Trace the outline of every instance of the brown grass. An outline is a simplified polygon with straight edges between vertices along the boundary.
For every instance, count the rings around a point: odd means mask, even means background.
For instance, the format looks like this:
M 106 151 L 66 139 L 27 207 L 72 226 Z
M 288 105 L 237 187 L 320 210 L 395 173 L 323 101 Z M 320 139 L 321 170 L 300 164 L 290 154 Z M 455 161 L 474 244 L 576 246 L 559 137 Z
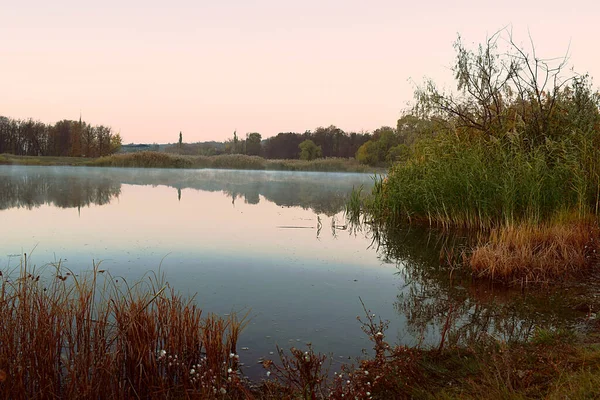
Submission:
M 569 221 L 545 223 L 536 225 L 525 223 L 500 227 L 491 230 L 488 241 L 477 246 L 470 255 L 467 260 L 475 275 L 481 278 L 488 278 L 508 283 L 542 283 L 557 279 L 569 278 L 580 274 L 586 271 L 597 262 L 600 250 L 598 226 L 596 222 L 591 220 L 573 220 Z
M 234 317 L 225 320 L 212 314 L 202 318 L 202 312 L 191 299 L 184 299 L 154 274 L 130 287 L 122 278 L 115 278 L 95 267 L 92 273 L 79 278 L 58 265 L 53 273 L 30 270 L 24 259 L 17 277 L 0 274 L 0 399 L 39 398 L 168 398 L 172 397 L 221 398 L 247 398 L 248 391 L 237 368 L 236 343 L 238 335 L 245 322 Z

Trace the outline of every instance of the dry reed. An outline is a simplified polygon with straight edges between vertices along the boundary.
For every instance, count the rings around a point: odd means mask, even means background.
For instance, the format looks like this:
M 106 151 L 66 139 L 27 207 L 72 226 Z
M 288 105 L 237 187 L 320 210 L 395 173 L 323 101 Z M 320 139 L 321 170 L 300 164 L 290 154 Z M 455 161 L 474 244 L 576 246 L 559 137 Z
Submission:
M 245 320 L 234 317 L 224 319 L 215 315 L 202 316 L 202 312 L 191 299 L 184 299 L 154 274 L 131 286 L 125 280 L 111 276 L 96 265 L 90 274 L 78 277 L 58 264 L 54 271 L 30 269 L 24 257 L 19 271 L 0 273 L 0 399 L 43 398 L 110 398 L 119 399 L 142 398 L 224 398 L 248 398 L 248 391 L 237 366 L 236 341 Z
M 598 225 L 592 221 L 581 220 L 558 223 L 530 224 L 526 223 L 508 225 L 492 229 L 488 240 L 475 248 L 468 258 L 468 263 L 477 277 L 483 277 L 508 283 L 547 283 L 554 279 L 563 279 L 579 275 L 597 262 L 600 251 Z

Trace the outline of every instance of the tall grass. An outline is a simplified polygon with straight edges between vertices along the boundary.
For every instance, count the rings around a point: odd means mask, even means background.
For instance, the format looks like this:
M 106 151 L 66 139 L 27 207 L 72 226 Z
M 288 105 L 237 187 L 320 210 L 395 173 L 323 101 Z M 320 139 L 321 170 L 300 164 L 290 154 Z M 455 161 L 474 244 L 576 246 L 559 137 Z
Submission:
M 600 250 L 598 227 L 595 221 L 587 221 L 576 219 L 569 222 L 547 222 L 536 225 L 529 224 L 509 225 L 492 229 L 486 242 L 479 245 L 473 250 L 468 259 L 468 263 L 476 276 L 488 277 L 494 280 L 525 285 L 529 283 L 546 283 L 551 280 L 560 280 L 568 277 L 579 276 L 597 264 Z
M 359 164 L 355 159 L 334 158 L 318 159 L 310 161 L 300 160 L 269 160 L 261 157 L 238 154 L 231 154 L 212 156 L 184 156 L 155 152 L 139 152 L 135 153 L 118 154 L 100 158 L 91 162 L 90 165 L 96 166 L 156 168 L 204 168 L 227 169 L 262 170 L 309 171 L 336 172 L 371 172 L 375 169 Z
M 135 153 L 130 153 L 118 154 L 102 157 L 95 160 L 90 164 L 94 166 L 111 167 L 128 167 L 151 168 L 192 168 L 192 160 L 188 157 L 156 152 L 137 152 Z
M 182 298 L 156 275 L 150 275 L 144 280 L 132 285 L 120 278 L 112 277 L 95 266 L 91 273 L 78 277 L 58 265 L 52 274 L 29 268 L 24 259 L 15 278 L 0 273 L 0 376 L 0 398 L 114 398 L 119 399 L 185 397 L 215 398 L 227 393 L 230 398 L 245 398 L 247 390 L 243 384 L 237 366 L 236 346 L 237 338 L 246 321 L 234 318 L 224 319 L 214 315 L 202 316 L 202 312 L 191 299 Z
M 537 223 L 566 210 L 585 216 L 596 212 L 598 205 L 599 162 L 594 156 L 600 156 L 598 149 L 581 150 L 577 144 L 569 141 L 555 142 L 548 141 L 545 146 L 531 149 L 525 147 L 518 135 L 507 136 L 502 140 L 486 140 L 450 134 L 443 134 L 436 138 L 420 142 L 413 150 L 413 154 L 407 162 L 395 164 L 391 169 L 387 180 L 374 188 L 374 201 L 379 203 L 371 207 L 370 211 L 380 219 L 407 220 L 418 220 L 437 225 L 476 228 L 488 228 L 502 224 L 510 224 L 526 220 L 532 223 Z
M 410 156 L 405 162 L 394 164 L 386 178 L 377 178 L 371 196 L 363 196 L 358 192 L 353 194 L 347 208 L 350 217 L 356 219 L 356 213 L 366 213 L 374 223 L 393 225 L 405 223 L 418 223 L 446 228 L 465 228 L 479 231 L 482 239 L 477 249 L 470 254 L 473 258 L 468 262 L 476 276 L 503 280 L 508 282 L 525 281 L 547 281 L 561 275 L 572 275 L 573 270 L 586 270 L 590 265 L 585 245 L 593 239 L 598 240 L 597 221 L 600 203 L 600 151 L 594 133 L 575 132 L 571 135 L 553 139 L 547 138 L 543 144 L 531 147 L 516 131 L 490 138 L 468 132 L 441 132 L 435 137 L 420 141 L 412 148 Z

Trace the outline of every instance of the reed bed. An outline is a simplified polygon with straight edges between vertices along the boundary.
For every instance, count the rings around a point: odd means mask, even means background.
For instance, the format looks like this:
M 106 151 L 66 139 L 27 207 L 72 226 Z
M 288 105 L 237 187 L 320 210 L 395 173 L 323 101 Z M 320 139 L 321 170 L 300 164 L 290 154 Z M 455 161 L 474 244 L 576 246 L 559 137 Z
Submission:
M 485 229 L 527 220 L 536 223 L 550 219 L 557 213 L 567 210 L 576 212 L 582 216 L 597 212 L 600 201 L 598 190 L 600 163 L 595 157 L 600 155 L 600 151 L 592 148 L 590 143 L 573 143 L 566 139 L 561 142 L 548 142 L 545 147 L 530 149 L 524 146 L 520 137 L 511 136 L 495 141 L 441 133 L 435 140 L 424 140 L 415 146 L 412 157 L 406 162 L 394 164 L 386 180 L 375 186 L 369 210 L 377 219 L 384 221 L 392 219 L 396 222 L 407 221 L 422 221 L 432 225 Z
M 492 229 L 488 241 L 476 247 L 470 255 L 467 260 L 476 277 L 484 277 L 508 283 L 546 283 L 580 275 L 598 262 L 598 255 L 600 251 L 600 238 L 597 222 L 576 220 L 571 222 L 557 223 L 545 223 L 534 225 L 526 223 L 505 226 Z
M 309 161 L 303 160 L 271 160 L 256 156 L 237 154 L 228 154 L 212 156 L 186 156 L 155 152 L 140 152 L 134 153 L 118 154 L 100 158 L 90 162 L 93 166 L 155 168 L 195 168 L 200 169 L 204 168 L 227 169 L 260 170 L 305 171 L 338 172 L 372 172 L 376 169 L 359 164 L 355 159 L 333 158 L 318 159 Z
M 534 147 L 528 145 L 526 140 L 515 132 L 491 138 L 456 131 L 439 133 L 436 137 L 422 140 L 412 148 L 410 157 L 405 161 L 394 165 L 386 177 L 377 177 L 372 193 L 366 196 L 356 190 L 347 205 L 348 216 L 355 221 L 361 213 L 375 224 L 392 226 L 407 223 L 415 223 L 451 229 L 467 229 L 484 238 L 480 245 L 468 252 L 464 265 L 470 268 L 475 276 L 511 283 L 549 282 L 559 277 L 573 276 L 590 268 L 597 260 L 589 254 L 591 239 L 596 240 L 600 202 L 600 149 L 596 144 L 595 134 L 580 133 L 547 140 L 542 144 Z M 563 215 L 569 215 L 569 221 L 564 221 Z
M 192 161 L 189 157 L 157 152 L 146 152 L 116 154 L 99 158 L 90 163 L 91 165 L 105 167 L 127 167 L 150 168 L 192 168 Z
M 18 272 L 0 274 L 0 399 L 45 398 L 189 398 L 247 398 L 248 391 L 239 371 L 236 347 L 238 336 L 247 321 L 234 317 L 224 319 L 215 315 L 204 316 L 192 299 L 183 298 L 154 274 L 132 285 L 95 267 L 88 275 L 78 277 L 57 264 L 51 272 L 28 268 L 24 259 Z

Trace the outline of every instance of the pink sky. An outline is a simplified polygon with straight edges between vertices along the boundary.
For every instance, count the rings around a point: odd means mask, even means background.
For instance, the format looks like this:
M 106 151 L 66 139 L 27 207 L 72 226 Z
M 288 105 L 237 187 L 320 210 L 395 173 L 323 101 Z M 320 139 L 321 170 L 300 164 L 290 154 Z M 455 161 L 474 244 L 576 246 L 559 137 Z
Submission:
M 63 118 L 77 119 L 81 110 L 84 121 L 107 125 L 120 132 L 125 142 L 176 142 L 180 130 L 186 142 L 228 139 L 233 133 L 260 132 L 264 138 L 285 131 L 303 131 L 333 124 L 347 131 L 373 130 L 382 125 L 394 125 L 401 111 L 412 98 L 415 84 L 428 77 L 451 86 L 452 43 L 460 32 L 466 43 L 478 43 L 500 28 L 511 23 L 517 40 L 526 43 L 529 28 L 541 56 L 561 56 L 570 44 L 571 60 L 577 72 L 588 72 L 600 80 L 600 57 L 598 49 L 600 1 L 556 2 L 552 0 L 452 1 L 256 0 L 136 1 L 40 1 L 1 1 L 0 7 L 0 115 L 16 118 L 34 118 L 51 124 Z

